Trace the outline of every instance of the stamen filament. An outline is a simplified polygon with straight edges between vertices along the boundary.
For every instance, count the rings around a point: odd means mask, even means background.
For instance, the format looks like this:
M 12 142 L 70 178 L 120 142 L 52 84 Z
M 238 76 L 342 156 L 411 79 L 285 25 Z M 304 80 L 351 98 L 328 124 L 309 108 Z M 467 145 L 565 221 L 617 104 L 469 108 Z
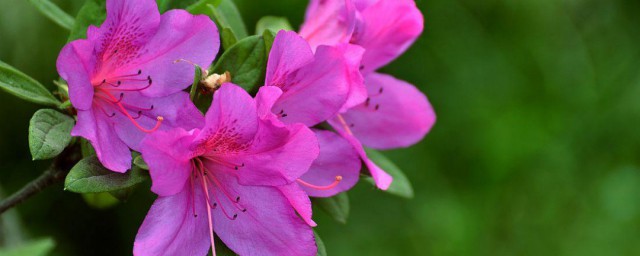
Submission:
M 216 255 L 215 249 L 215 245 L 213 229 L 212 222 L 211 208 L 207 206 L 208 221 L 209 233 L 211 242 L 212 252 L 214 256 Z M 205 193 L 208 199 L 209 195 L 206 180 L 203 175 L 203 181 Z
M 338 114 L 337 117 L 340 122 L 345 130 L 348 134 L 353 135 L 352 131 L 351 130 L 342 116 L 343 115 Z
M 327 190 L 335 188 L 342 180 L 343 179 L 342 176 L 336 176 L 334 181 L 332 184 L 325 186 L 320 186 L 311 184 L 300 179 L 297 179 L 297 182 L 304 186 L 314 189 L 319 190 Z

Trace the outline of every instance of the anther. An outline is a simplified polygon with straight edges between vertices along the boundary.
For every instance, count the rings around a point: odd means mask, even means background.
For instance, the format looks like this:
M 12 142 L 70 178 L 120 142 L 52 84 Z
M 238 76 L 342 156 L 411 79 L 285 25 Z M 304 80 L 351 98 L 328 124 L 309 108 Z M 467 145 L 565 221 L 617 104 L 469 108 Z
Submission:
M 238 196 L 237 195 L 235 202 L 238 203 L 240 201 L 240 197 Z
M 376 111 L 379 110 L 380 106 L 379 104 L 376 104 L 375 109 Z
M 234 214 L 232 220 L 235 220 L 237 218 L 238 214 Z

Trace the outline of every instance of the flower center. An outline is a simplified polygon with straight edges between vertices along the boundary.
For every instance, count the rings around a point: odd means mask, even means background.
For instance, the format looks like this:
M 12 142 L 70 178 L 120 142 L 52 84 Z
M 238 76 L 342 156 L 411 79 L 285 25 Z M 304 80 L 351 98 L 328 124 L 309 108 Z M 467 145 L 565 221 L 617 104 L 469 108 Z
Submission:
M 133 123 L 136 128 L 146 133 L 150 133 L 157 130 L 160 126 L 163 120 L 163 116 L 156 116 L 156 124 L 150 129 L 142 127 L 137 120 L 143 116 L 147 116 L 154 108 L 153 104 L 149 107 L 141 107 L 128 104 L 123 101 L 126 93 L 133 92 L 139 92 L 148 88 L 154 83 L 150 75 L 143 79 L 142 70 L 138 70 L 137 73 L 106 78 L 98 81 L 92 81 L 96 99 L 100 100 L 100 104 L 96 104 L 103 113 L 109 117 L 113 117 L 118 113 L 114 112 L 108 113 L 104 105 L 111 106 Z

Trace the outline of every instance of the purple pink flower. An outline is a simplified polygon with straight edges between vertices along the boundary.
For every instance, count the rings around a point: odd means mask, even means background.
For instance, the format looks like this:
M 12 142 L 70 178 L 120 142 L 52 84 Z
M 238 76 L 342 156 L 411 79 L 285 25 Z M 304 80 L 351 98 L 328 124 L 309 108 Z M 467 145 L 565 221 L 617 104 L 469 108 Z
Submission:
M 265 113 L 265 98 L 255 100 L 240 87 L 226 82 L 214 95 L 213 103 L 207 113 L 203 127 L 189 130 L 181 128 L 155 132 L 143 140 L 141 148 L 142 156 L 149 166 L 152 180 L 152 190 L 159 195 L 139 230 L 134 247 L 134 255 L 205 255 L 214 241 L 213 232 L 235 252 L 242 255 L 315 255 L 317 250 L 310 224 L 311 205 L 307 196 L 295 183 L 303 173 L 307 171 L 319 152 L 317 141 L 312 131 L 302 124 L 285 125 Z
M 114 171 L 124 172 L 130 168 L 131 160 L 130 149 L 140 150 L 139 143 L 147 133 L 179 126 L 186 128 L 195 128 L 201 123 L 202 115 L 189 100 L 187 93 L 181 91 L 193 82 L 193 66 L 184 62 L 176 63 L 179 59 L 186 59 L 201 66 L 208 66 L 213 60 L 218 51 L 219 37 L 215 24 L 206 16 L 194 16 L 183 10 L 172 10 L 160 15 L 155 0 L 107 0 L 107 20 L 99 27 L 89 26 L 86 39 L 74 40 L 63 48 L 57 60 L 57 69 L 62 78 L 68 82 L 70 101 L 78 113 L 77 123 L 72 132 L 73 136 L 81 136 L 90 141 L 104 166 Z

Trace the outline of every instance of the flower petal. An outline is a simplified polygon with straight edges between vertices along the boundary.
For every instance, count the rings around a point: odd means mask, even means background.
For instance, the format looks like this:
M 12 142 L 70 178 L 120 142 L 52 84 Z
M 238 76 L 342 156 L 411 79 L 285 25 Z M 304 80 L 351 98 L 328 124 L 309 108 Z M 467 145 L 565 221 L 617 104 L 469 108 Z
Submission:
M 127 111 L 131 116 L 136 117 L 135 121 L 141 126 L 146 129 L 150 129 L 156 125 L 158 116 L 164 118 L 158 129 L 166 131 L 173 128 L 180 127 L 189 130 L 196 128 L 201 128 L 204 124 L 204 118 L 202 114 L 189 99 L 189 95 L 183 91 L 169 96 L 157 98 L 149 98 L 144 96 L 138 92 L 126 92 L 123 97 L 122 103 L 133 107 Z M 140 143 L 148 133 L 143 132 L 138 128 L 124 115 L 119 110 L 113 118 L 116 119 L 114 126 L 119 137 L 131 148 L 140 152 Z M 138 111 L 135 107 L 148 108 L 154 107 L 148 111 Z
M 319 151 L 316 137 L 310 129 L 301 124 L 297 124 L 284 127 L 275 125 L 267 121 L 261 121 L 260 127 L 258 132 L 250 147 L 246 152 L 242 153 L 224 156 L 225 161 L 238 164 L 244 164 L 244 166 L 235 171 L 240 183 L 246 185 L 279 186 L 288 184 L 293 182 L 308 170 L 312 163 L 318 157 Z
M 151 191 L 161 196 L 171 196 L 183 190 L 188 179 L 192 171 L 191 160 L 193 153 L 190 149 L 194 139 L 198 135 L 198 130 L 187 131 L 181 128 L 177 128 L 170 131 L 157 131 L 147 136 L 141 143 L 141 150 L 142 156 L 149 167 L 149 171 L 152 181 Z
M 314 50 L 321 45 L 335 45 L 341 43 L 345 43 L 349 41 L 353 32 L 355 25 L 356 10 L 350 0 L 311 0 L 306 12 L 305 21 L 300 30 L 300 35 L 307 40 Z
M 312 220 L 312 207 L 310 199 L 306 192 L 302 189 L 300 185 L 293 183 L 286 185 L 277 187 L 287 199 L 292 206 L 300 216 L 308 225 L 314 227 L 318 225 Z
M 56 64 L 58 72 L 62 78 L 66 80 L 69 86 L 69 94 L 70 100 L 74 107 L 79 110 L 88 110 L 92 104 L 94 93 L 94 89 L 91 83 L 91 77 L 95 64 L 95 57 L 93 54 L 93 44 L 87 40 L 76 40 L 66 45 L 61 51 Z
M 369 5 L 361 13 L 361 21 L 359 22 L 351 42 L 363 46 L 366 50 L 362 63 L 364 64 L 363 74 L 367 74 L 387 64 L 406 51 L 422 32 L 423 28 L 423 17 L 413 0 L 394 0 L 392 1 L 378 1 Z
M 286 84 L 290 74 L 294 73 L 300 68 L 313 61 L 313 53 L 308 43 L 301 37 L 294 32 L 281 30 L 276 36 L 273 43 L 272 48 L 269 55 L 266 74 L 265 85 L 280 86 Z
M 113 121 L 102 112 L 93 110 L 78 110 L 78 119 L 76 124 L 71 133 L 72 136 L 80 136 L 90 141 L 96 152 L 98 158 L 105 167 L 113 171 L 123 173 L 130 169 L 131 165 L 131 152 L 125 143 L 119 139 L 113 127 Z
M 301 186 L 308 195 L 314 197 L 330 197 L 350 189 L 356 184 L 359 178 L 361 167 L 361 162 L 359 154 L 347 140 L 332 132 L 313 129 L 316 135 L 320 146 L 320 154 L 311 167 L 300 179 L 306 182 L 314 185 L 325 186 L 331 184 L 336 181 L 336 176 L 341 176 L 342 179 L 335 188 L 325 190 L 314 189 L 306 186 Z
M 362 78 L 358 72 L 353 71 L 358 69 L 355 64 L 363 52 L 358 46 L 344 44 L 335 47 L 325 46 L 318 47 L 313 62 L 309 63 L 287 78 L 282 85 L 283 94 L 273 107 L 273 112 L 286 114 L 281 119 L 285 124 L 302 123 L 308 126 L 313 126 L 334 116 L 345 104 L 353 86 L 362 86 Z
M 134 255 L 139 256 L 154 255 L 206 255 L 211 245 L 207 220 L 206 203 L 200 189 L 192 190 L 186 187 L 182 191 L 172 196 L 160 197 L 155 201 L 144 220 L 139 230 L 134 243 Z M 194 205 L 191 202 L 201 202 Z M 198 216 L 194 216 L 194 210 Z M 196 195 L 191 194 L 194 190 Z M 192 200 L 193 196 L 197 197 Z
M 316 255 L 317 249 L 312 229 L 303 220 L 299 218 L 287 199 L 277 188 L 261 186 L 241 186 L 234 177 L 223 172 L 215 172 L 215 176 L 227 192 L 233 196 L 239 196 L 238 207 L 246 208 L 245 212 L 238 210 L 230 200 L 222 199 L 224 193 L 217 186 L 214 193 L 220 198 L 218 206 L 214 211 L 214 229 L 216 233 L 228 247 L 240 255 Z M 231 220 L 224 215 L 222 208 L 231 214 L 238 213 L 236 220 Z
M 258 130 L 258 118 L 256 104 L 253 98 L 243 89 L 236 85 L 229 83 L 225 83 L 216 91 L 213 97 L 213 101 L 205 116 L 205 125 L 197 139 L 198 144 L 207 145 L 218 145 L 225 148 L 225 152 L 220 153 L 232 153 L 238 151 L 243 151 L 246 149 L 245 145 L 249 144 L 255 136 Z
M 128 70 L 129 74 L 141 69 L 144 76 L 150 76 L 153 80 L 153 85 L 147 89 L 141 92 L 146 95 L 156 97 L 165 96 L 182 90 L 193 82 L 194 72 L 194 66 L 187 62 L 175 62 L 179 60 L 186 60 L 207 69 L 214 59 L 219 49 L 220 41 L 217 28 L 209 17 L 202 15 L 193 15 L 183 10 L 170 10 L 162 15 L 157 32 L 141 51 L 141 55 L 133 70 Z
M 271 119 L 275 117 L 271 110 L 273 106 L 282 94 L 283 93 L 281 89 L 275 86 L 261 86 L 255 98 L 256 102 L 258 115 L 262 119 Z
M 352 109 L 342 115 L 345 121 L 349 126 L 354 135 L 366 146 L 377 149 L 387 149 L 410 146 L 420 141 L 430 130 L 436 121 L 436 116 L 426 96 L 414 86 L 406 82 L 385 74 L 372 73 L 366 77 L 366 83 L 369 93 L 369 98 L 368 102 Z M 329 122 L 340 130 L 339 120 L 333 119 Z

